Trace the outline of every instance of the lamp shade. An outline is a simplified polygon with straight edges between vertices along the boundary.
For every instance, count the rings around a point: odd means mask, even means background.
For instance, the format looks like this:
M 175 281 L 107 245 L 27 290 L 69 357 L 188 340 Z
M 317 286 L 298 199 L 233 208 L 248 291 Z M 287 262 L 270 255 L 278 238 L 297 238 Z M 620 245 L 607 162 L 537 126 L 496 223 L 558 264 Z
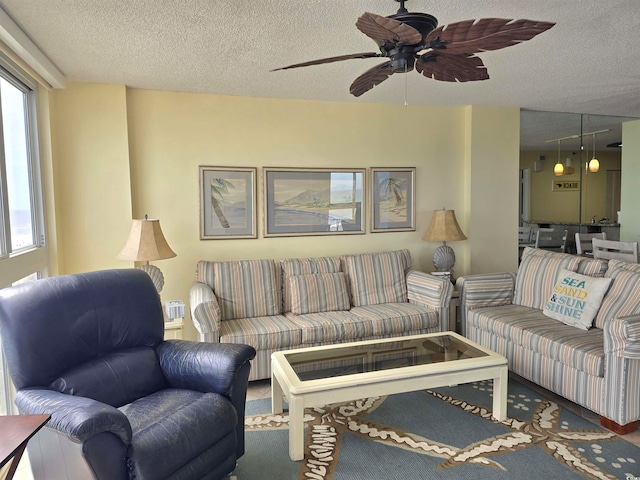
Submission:
M 467 238 L 462 231 L 457 221 L 454 210 L 446 210 L 434 210 L 430 224 L 422 239 L 429 241 L 454 241 L 465 240 Z
M 588 171 L 591 173 L 595 173 L 599 171 L 600 164 L 598 159 L 594 157 L 588 163 Z
M 160 260 L 175 257 L 176 253 L 170 248 L 162 232 L 158 219 L 148 219 L 134 219 L 131 229 L 129 237 L 123 249 L 117 256 L 118 260 L 145 261 Z

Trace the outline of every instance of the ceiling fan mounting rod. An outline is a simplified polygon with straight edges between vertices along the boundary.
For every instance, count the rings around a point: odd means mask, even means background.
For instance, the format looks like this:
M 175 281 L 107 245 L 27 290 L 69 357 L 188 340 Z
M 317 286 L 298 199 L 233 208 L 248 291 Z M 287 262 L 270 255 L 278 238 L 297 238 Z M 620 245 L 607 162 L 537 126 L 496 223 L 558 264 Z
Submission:
M 403 14 L 408 13 L 408 11 L 405 7 L 404 5 L 406 0 L 395 0 L 395 1 L 400 3 L 400 6 L 397 12 L 397 14 Z

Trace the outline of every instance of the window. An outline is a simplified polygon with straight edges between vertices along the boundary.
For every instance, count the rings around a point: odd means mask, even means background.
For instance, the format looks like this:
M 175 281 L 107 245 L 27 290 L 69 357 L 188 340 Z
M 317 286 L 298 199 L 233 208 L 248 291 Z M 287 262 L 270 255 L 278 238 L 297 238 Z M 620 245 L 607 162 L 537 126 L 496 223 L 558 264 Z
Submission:
M 36 131 L 36 87 L 11 74 L 8 70 L 0 68 L 0 262 L 0 288 L 5 287 L 29 275 L 46 270 L 48 263 L 48 256 L 44 244 L 44 223 L 42 203 L 42 192 Z
M 40 162 L 38 152 L 36 112 L 37 85 L 23 75 L 0 55 L 0 288 L 35 280 L 47 274 L 49 254 L 44 246 L 44 222 L 42 186 L 40 178 Z M 13 412 L 13 387 L 6 370 L 5 359 L 0 351 L 0 415 Z

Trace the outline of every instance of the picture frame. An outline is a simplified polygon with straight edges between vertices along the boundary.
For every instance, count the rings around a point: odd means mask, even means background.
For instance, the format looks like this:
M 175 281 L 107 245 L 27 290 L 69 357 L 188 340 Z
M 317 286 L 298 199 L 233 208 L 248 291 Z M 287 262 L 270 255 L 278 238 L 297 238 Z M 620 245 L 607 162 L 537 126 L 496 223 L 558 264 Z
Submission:
M 396 168 L 371 168 L 370 177 L 371 188 L 371 233 L 407 231 L 415 231 L 415 179 L 416 167 L 411 167 Z
M 325 235 L 356 234 L 365 234 L 366 169 L 295 168 L 265 167 L 263 171 L 264 217 L 263 237 Z
M 257 238 L 257 224 L 256 183 L 257 169 L 253 167 L 237 168 L 239 167 L 199 166 L 200 215 L 200 240 Z

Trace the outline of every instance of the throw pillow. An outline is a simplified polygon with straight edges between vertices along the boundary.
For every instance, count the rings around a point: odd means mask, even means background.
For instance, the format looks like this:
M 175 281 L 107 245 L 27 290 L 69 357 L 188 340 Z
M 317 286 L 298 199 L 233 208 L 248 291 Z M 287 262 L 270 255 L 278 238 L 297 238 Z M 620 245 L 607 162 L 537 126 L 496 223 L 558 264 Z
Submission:
M 336 273 L 327 273 L 300 275 L 293 276 L 289 278 L 289 285 L 291 312 L 298 315 L 303 314 L 332 311 L 350 310 L 350 304 L 346 286 L 345 277 L 341 271 Z
M 543 313 L 547 316 L 572 326 L 585 330 L 590 328 L 611 282 L 611 278 L 597 278 L 579 274 L 569 270 L 562 269 L 559 274 L 551 296 L 544 308 Z

